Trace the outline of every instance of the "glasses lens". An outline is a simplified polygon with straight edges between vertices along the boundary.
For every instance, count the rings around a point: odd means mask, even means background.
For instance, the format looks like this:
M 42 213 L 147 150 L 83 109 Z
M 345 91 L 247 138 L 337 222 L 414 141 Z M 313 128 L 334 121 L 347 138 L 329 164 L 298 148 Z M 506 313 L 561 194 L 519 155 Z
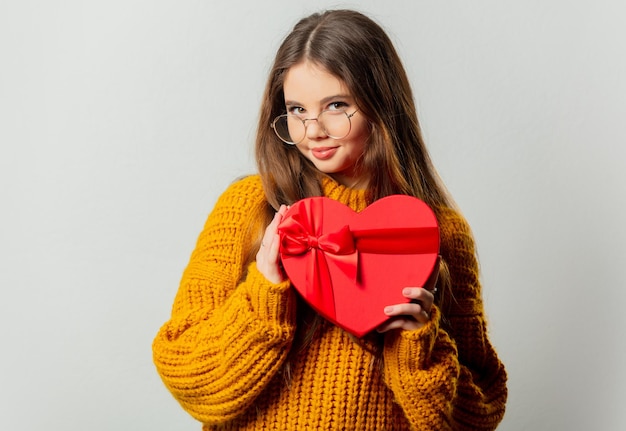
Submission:
M 300 142 L 304 139 L 305 131 L 304 125 L 301 119 L 293 115 L 284 114 L 276 118 L 273 124 L 274 131 L 279 138 L 283 141 L 290 144 L 296 144 Z
M 346 111 L 328 110 L 322 112 L 318 118 L 318 122 L 321 123 L 327 135 L 334 139 L 341 139 L 345 137 L 350 133 L 351 127 L 351 121 Z

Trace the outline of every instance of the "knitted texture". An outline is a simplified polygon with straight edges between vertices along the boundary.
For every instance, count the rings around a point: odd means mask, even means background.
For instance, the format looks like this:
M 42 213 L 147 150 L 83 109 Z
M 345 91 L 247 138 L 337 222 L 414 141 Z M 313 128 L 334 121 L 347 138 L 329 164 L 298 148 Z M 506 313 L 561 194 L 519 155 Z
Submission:
M 161 328 L 153 343 L 154 362 L 166 386 L 186 411 L 203 423 L 203 430 L 359 430 L 494 430 L 503 416 L 507 394 L 505 371 L 487 337 L 473 240 L 468 225 L 459 214 L 449 209 L 437 210 L 441 232 L 441 253 L 451 272 L 454 297 L 432 309 L 430 323 L 415 331 L 392 331 L 384 335 L 381 367 L 375 353 L 375 335 L 358 340 L 325 320 L 308 343 L 301 343 L 307 328 L 297 324 L 296 313 L 313 313 L 307 308 L 300 307 L 289 281 L 273 285 L 257 270 L 254 262 L 245 269 L 243 263 L 255 240 L 256 225 L 266 205 L 259 176 L 251 176 L 232 184 L 218 200 L 206 223 L 182 278 L 169 321 Z M 364 192 L 346 188 L 326 178 L 323 183 L 324 194 L 360 212 L 366 205 Z

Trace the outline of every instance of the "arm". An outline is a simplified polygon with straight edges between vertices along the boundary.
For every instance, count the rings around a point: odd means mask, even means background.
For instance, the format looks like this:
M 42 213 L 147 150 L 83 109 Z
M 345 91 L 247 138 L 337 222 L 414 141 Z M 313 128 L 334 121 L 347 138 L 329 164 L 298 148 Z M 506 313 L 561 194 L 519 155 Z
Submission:
M 252 176 L 234 184 L 221 196 L 206 223 L 184 274 L 173 306 L 171 318 L 160 330 L 153 343 L 154 362 L 165 384 L 184 409 L 197 419 L 206 423 L 219 423 L 234 418 L 250 405 L 282 366 L 293 339 L 294 325 L 295 298 L 288 281 L 272 284 L 258 271 L 254 262 L 248 266 L 246 278 L 240 282 L 244 257 L 253 245 L 255 232 L 250 232 L 249 226 L 262 217 L 264 197 L 259 181 Z
M 452 294 L 444 297 L 440 308 L 434 306 L 431 311 L 431 321 L 416 331 L 396 331 L 386 335 L 384 352 L 385 378 L 409 420 L 416 429 L 457 430 L 494 430 L 503 417 L 507 395 L 505 370 L 488 340 L 473 240 L 469 227 L 463 218 L 457 214 L 450 211 L 442 215 L 441 225 L 442 243 L 441 253 L 449 268 L 452 285 Z

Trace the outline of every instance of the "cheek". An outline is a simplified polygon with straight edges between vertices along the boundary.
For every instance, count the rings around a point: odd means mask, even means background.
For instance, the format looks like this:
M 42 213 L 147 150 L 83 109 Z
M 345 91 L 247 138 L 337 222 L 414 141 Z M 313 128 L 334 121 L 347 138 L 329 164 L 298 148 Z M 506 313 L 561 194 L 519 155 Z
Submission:
M 368 122 L 364 121 L 359 121 L 358 123 L 354 124 L 351 130 L 350 137 L 354 144 L 358 146 L 362 146 L 365 147 L 368 140 L 370 136 L 371 132 Z
M 370 122 L 361 115 L 360 116 L 357 112 L 357 116 L 352 118 L 351 123 L 351 133 L 355 133 L 361 135 L 368 132 L 370 128 Z

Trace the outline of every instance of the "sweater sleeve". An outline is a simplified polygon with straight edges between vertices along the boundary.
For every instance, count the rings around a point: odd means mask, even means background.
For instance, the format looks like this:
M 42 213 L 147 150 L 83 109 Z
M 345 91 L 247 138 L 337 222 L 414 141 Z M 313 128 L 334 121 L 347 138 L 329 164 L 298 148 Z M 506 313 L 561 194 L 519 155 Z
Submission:
M 449 211 L 440 222 L 442 229 L 442 257 L 447 262 L 452 282 L 452 292 L 441 302 L 441 308 L 433 306 L 431 322 L 419 330 L 390 333 L 386 338 L 384 352 L 385 378 L 405 414 L 415 429 L 451 430 L 494 430 L 500 422 L 504 414 L 507 395 L 506 372 L 487 336 L 474 242 L 467 222 L 459 214 Z
M 203 423 L 219 423 L 232 419 L 248 407 L 282 366 L 291 344 L 295 328 L 295 298 L 288 281 L 275 285 L 267 281 L 252 262 L 247 269 L 247 274 L 242 281 L 244 255 L 254 245 L 249 226 L 251 221 L 259 219 L 264 203 L 264 197 L 260 183 L 254 176 L 233 184 L 218 200 L 204 227 L 181 281 L 174 303 L 170 320 L 160 329 L 153 343 L 153 359 L 159 373 L 166 386 L 186 411 Z

